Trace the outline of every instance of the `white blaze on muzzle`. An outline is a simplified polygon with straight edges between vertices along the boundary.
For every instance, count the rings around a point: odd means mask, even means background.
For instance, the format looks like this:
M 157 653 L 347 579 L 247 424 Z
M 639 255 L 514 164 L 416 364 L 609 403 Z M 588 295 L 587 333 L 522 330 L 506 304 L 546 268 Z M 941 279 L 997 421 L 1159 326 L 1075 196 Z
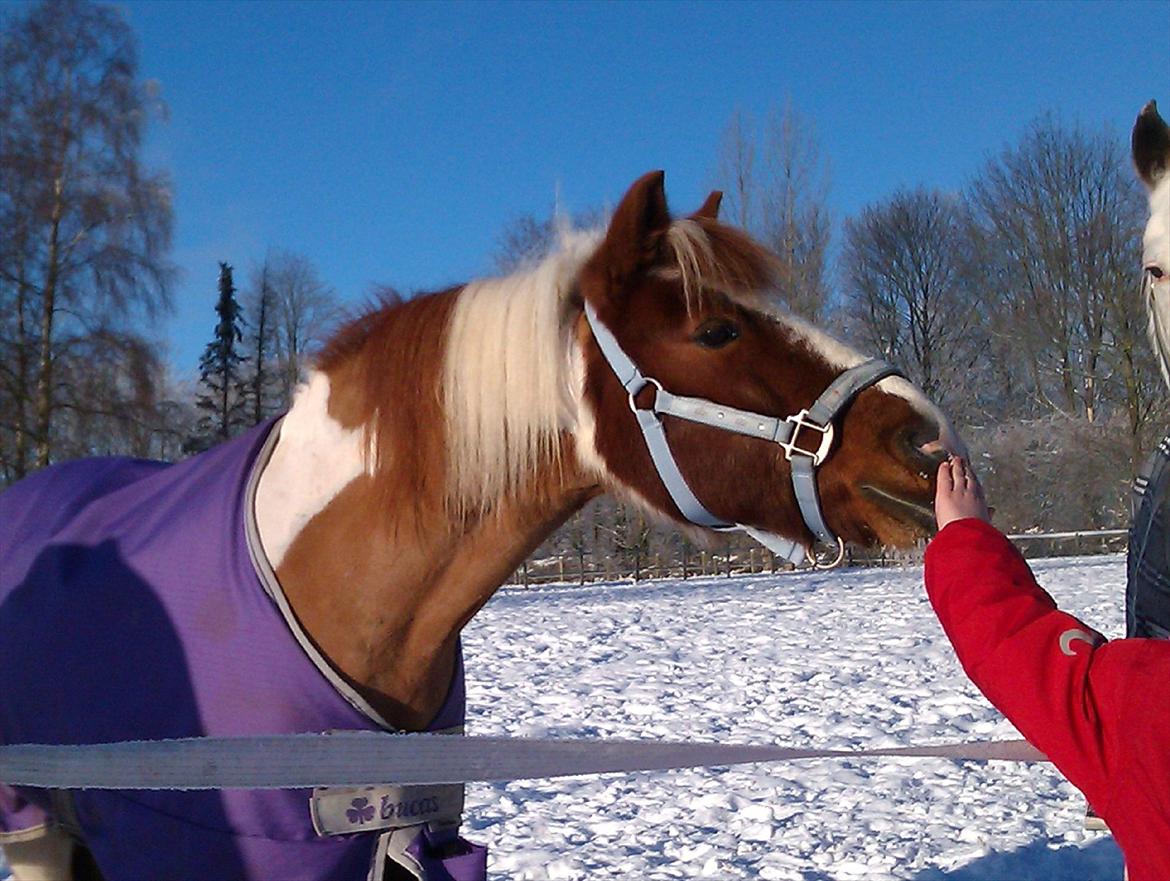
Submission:
M 782 419 L 722 405 L 706 399 L 674 395 L 654 379 L 643 375 L 596 313 L 591 304 L 585 302 L 585 315 L 602 353 L 629 396 L 629 405 L 637 420 L 658 475 L 683 518 L 694 524 L 718 531 L 744 531 L 773 552 L 796 564 L 806 559 L 818 563 L 811 550 L 801 543 L 743 524 L 725 522 L 708 511 L 691 491 L 670 449 L 660 415 L 666 415 L 779 444 L 791 465 L 793 487 L 803 520 L 817 542 L 836 548 L 836 557 L 827 566 L 837 566 L 844 558 L 844 542 L 828 528 L 823 516 L 816 484 L 816 469 L 832 454 L 834 443 L 833 419 L 856 395 L 884 378 L 902 375 L 894 366 L 873 359 L 842 371 L 809 408 Z M 635 396 L 648 385 L 656 387 L 655 401 L 650 409 L 639 408 Z M 811 434 L 812 444 L 801 446 Z

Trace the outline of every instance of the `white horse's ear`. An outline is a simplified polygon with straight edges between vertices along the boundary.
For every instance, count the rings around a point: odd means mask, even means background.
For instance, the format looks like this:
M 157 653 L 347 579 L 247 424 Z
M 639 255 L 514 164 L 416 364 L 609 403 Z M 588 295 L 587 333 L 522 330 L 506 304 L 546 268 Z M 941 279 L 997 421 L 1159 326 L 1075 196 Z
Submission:
M 1155 101 L 1151 100 L 1143 107 L 1136 120 L 1132 135 L 1132 150 L 1134 162 L 1140 178 L 1148 188 L 1153 189 L 1170 168 L 1170 127 L 1158 112 Z

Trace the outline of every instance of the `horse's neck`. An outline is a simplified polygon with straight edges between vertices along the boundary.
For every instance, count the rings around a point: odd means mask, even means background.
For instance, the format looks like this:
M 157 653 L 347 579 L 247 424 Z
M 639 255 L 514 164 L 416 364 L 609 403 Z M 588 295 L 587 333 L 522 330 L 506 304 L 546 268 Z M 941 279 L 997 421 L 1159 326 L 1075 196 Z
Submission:
M 362 430 L 344 428 L 329 416 L 329 380 L 317 373 L 301 393 L 282 426 L 279 441 L 259 480 L 256 501 L 256 518 L 263 547 L 302 626 L 337 670 L 394 726 L 412 731 L 424 727 L 440 708 L 451 680 L 459 631 L 530 552 L 597 491 L 569 465 L 537 479 L 541 492 L 495 505 L 491 513 L 453 530 L 439 504 L 401 505 L 402 510 L 385 511 L 385 494 L 367 470 Z

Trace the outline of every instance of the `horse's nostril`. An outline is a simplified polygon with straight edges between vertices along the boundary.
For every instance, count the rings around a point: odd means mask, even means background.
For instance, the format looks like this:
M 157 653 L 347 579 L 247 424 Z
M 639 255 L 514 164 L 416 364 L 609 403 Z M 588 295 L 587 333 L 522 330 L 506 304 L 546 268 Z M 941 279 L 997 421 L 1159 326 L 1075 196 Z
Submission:
M 950 458 L 950 452 L 939 442 L 934 443 L 919 448 L 919 452 L 922 457 L 932 465 L 933 469 L 937 469 L 939 465 Z
M 939 465 L 949 457 L 950 453 L 940 436 L 937 426 L 924 427 L 908 431 L 903 436 L 904 450 L 908 457 L 910 465 L 923 477 L 932 476 L 937 470 Z

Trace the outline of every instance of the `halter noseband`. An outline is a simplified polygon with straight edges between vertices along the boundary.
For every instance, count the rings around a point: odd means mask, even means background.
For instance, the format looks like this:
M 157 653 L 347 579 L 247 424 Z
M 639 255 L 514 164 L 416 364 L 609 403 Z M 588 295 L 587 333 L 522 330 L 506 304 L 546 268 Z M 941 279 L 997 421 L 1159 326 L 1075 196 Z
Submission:
M 829 529 L 822 514 L 816 483 L 816 469 L 831 455 L 834 439 L 833 418 L 860 392 L 887 377 L 902 374 L 893 366 L 875 359 L 845 370 L 829 385 L 812 406 L 786 418 L 771 417 L 697 398 L 671 394 L 657 380 L 643 375 L 598 316 L 589 301 L 585 302 L 585 315 L 601 351 L 629 396 L 629 405 L 639 424 L 658 475 L 683 517 L 694 524 L 718 531 L 742 530 L 780 556 L 796 564 L 807 558 L 817 565 L 818 561 L 810 549 L 797 542 L 738 523 L 726 523 L 709 512 L 697 499 L 682 474 L 668 444 L 660 415 L 667 415 L 779 444 L 791 466 L 794 492 L 805 524 L 821 544 L 836 546 L 837 556 L 827 567 L 839 565 L 844 556 L 844 542 Z M 651 409 L 640 408 L 634 398 L 646 385 L 653 385 L 657 392 Z M 803 430 L 821 433 L 816 449 L 806 449 L 796 443 Z

